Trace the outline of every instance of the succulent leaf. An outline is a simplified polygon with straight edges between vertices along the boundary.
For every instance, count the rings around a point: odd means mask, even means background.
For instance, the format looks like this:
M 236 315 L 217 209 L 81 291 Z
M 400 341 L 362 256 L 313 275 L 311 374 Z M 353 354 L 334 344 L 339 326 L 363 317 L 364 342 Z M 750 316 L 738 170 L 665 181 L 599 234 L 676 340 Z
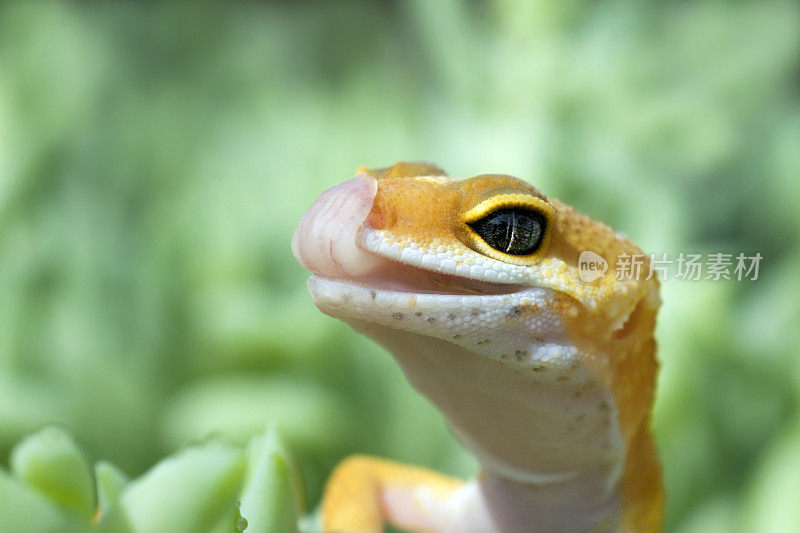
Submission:
M 88 530 L 74 523 L 54 504 L 37 491 L 0 469 L 0 531 L 7 532 L 48 533 L 60 533 L 64 532 L 75 533 Z
M 129 480 L 126 474 L 116 466 L 106 461 L 100 461 L 95 466 L 95 477 L 97 485 L 98 508 L 101 513 L 107 509 L 117 501 L 120 494 Z
M 24 439 L 12 451 L 10 460 L 11 470 L 15 476 L 63 508 L 76 514 L 88 522 L 95 510 L 95 492 L 93 475 L 82 451 L 69 435 L 59 428 L 48 427 Z
M 242 452 L 230 446 L 212 442 L 203 446 L 185 450 L 161 462 L 140 478 L 128 484 L 120 494 L 118 502 L 101 521 L 106 531 L 115 531 L 126 526 L 133 533 L 148 533 L 166 531 L 173 533 L 191 533 L 209 530 L 209 526 L 218 523 L 226 513 L 235 506 L 238 490 L 242 480 L 245 464 Z
M 298 471 L 294 466 L 291 458 L 277 430 L 273 428 L 253 438 L 248 445 L 249 458 L 246 478 L 241 499 L 241 514 L 247 521 L 247 533 L 294 533 L 297 529 L 297 522 L 300 503 L 302 499 L 302 486 Z

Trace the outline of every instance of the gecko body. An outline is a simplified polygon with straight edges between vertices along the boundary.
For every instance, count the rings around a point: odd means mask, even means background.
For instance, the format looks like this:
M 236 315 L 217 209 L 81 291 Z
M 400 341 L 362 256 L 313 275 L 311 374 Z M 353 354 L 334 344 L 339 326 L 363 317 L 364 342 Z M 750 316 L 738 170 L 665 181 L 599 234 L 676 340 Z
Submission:
M 325 313 L 346 322 L 390 351 L 411 383 L 444 414 L 457 438 L 477 457 L 482 469 L 472 480 L 460 481 L 437 473 L 376 458 L 356 456 L 343 461 L 329 479 L 323 499 L 323 527 L 329 532 L 376 533 L 388 522 L 412 531 L 496 533 L 575 531 L 660 531 L 663 501 L 661 475 L 648 425 L 657 369 L 653 333 L 659 301 L 657 278 L 644 275 L 621 280 L 613 274 L 620 258 L 640 254 L 639 248 L 604 224 L 595 221 L 516 178 L 504 175 L 482 175 L 464 180 L 453 179 L 436 166 L 423 163 L 400 163 L 384 169 L 361 169 L 357 177 L 323 193 L 302 218 L 291 245 L 300 263 L 313 273 L 308 285 L 315 304 Z M 582 280 L 580 257 L 586 251 L 607 264 L 605 272 Z

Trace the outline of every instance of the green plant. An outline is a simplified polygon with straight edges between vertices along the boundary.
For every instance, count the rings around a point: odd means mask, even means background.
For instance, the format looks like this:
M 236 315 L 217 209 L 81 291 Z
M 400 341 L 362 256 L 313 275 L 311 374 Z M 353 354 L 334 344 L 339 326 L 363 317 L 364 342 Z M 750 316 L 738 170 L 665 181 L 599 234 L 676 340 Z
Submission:
M 0 531 L 51 532 L 156 533 L 160 532 L 181 533 L 208 531 L 215 533 L 292 533 L 297 531 L 297 519 L 303 503 L 303 489 L 298 472 L 277 431 L 272 428 L 256 436 L 243 448 L 212 440 L 182 450 L 164 459 L 139 478 L 131 480 L 115 466 L 102 460 L 92 465 L 77 443 L 60 428 L 48 427 L 24 439 L 13 449 L 10 459 L 10 472 L 0 469 Z

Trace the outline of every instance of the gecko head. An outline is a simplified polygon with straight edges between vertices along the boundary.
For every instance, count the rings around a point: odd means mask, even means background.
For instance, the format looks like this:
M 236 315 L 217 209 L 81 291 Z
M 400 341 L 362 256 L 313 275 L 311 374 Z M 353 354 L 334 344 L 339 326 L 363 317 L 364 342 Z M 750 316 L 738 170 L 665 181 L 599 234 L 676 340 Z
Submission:
M 385 169 L 361 169 L 357 177 L 324 192 L 305 214 L 292 239 L 292 249 L 300 264 L 314 273 L 308 283 L 315 302 L 323 312 L 351 323 L 367 323 L 440 338 L 493 358 L 540 364 L 543 359 L 564 357 L 557 347 L 564 317 L 583 322 L 590 316 L 610 332 L 623 326 L 636 305 L 647 293 L 649 284 L 639 280 L 617 280 L 613 273 L 619 255 L 641 253 L 634 245 L 607 227 L 546 196 L 526 182 L 508 175 L 486 174 L 463 180 L 452 179 L 436 166 L 420 163 L 401 163 Z M 594 252 L 611 266 L 606 273 L 590 281 L 581 280 L 579 258 L 584 251 Z

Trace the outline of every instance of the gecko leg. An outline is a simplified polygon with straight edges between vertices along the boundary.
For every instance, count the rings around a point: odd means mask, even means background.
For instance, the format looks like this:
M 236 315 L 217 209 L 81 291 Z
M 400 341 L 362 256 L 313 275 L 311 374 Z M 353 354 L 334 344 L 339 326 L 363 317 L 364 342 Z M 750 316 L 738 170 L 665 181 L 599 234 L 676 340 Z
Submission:
M 469 515 L 481 512 L 479 499 L 469 497 L 474 494 L 471 484 L 423 468 L 405 465 L 378 458 L 365 456 L 352 456 L 340 463 L 331 475 L 324 492 L 322 504 L 322 522 L 325 533 L 381 533 L 385 522 L 409 530 L 431 532 L 458 531 L 458 523 Z

